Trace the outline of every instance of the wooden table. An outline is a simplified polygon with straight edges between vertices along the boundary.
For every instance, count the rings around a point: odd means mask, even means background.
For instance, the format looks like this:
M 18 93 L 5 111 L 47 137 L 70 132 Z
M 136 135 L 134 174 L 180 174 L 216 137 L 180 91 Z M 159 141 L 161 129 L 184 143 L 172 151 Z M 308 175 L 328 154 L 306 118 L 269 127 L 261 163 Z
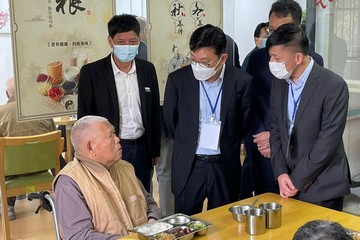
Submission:
M 206 235 L 202 236 L 195 236 L 194 240 L 202 239 L 215 240 L 246 239 L 271 239 L 282 240 L 291 239 L 298 228 L 310 220 L 325 220 L 336 221 L 345 227 L 356 231 L 360 231 L 360 217 L 358 216 L 325 208 L 315 205 L 292 199 L 284 199 L 278 195 L 271 193 L 266 193 L 260 195 L 214 209 L 198 214 L 194 215 L 194 217 L 205 220 L 213 224 Z M 266 229 L 265 233 L 261 235 L 250 235 L 245 232 L 245 227 L 244 223 L 239 223 L 233 220 L 232 216 L 228 210 L 230 206 L 241 204 L 251 204 L 257 197 L 259 199 L 256 205 L 265 202 L 276 202 L 282 204 L 282 224 L 280 228 L 274 229 Z M 133 234 L 128 236 L 129 238 L 139 239 Z
M 65 125 L 66 133 L 66 149 L 65 158 L 66 162 L 72 161 L 73 159 L 73 147 L 70 138 L 71 129 L 73 125 L 76 121 L 78 119 L 71 117 L 57 117 L 59 118 L 54 118 L 54 121 L 56 125 Z

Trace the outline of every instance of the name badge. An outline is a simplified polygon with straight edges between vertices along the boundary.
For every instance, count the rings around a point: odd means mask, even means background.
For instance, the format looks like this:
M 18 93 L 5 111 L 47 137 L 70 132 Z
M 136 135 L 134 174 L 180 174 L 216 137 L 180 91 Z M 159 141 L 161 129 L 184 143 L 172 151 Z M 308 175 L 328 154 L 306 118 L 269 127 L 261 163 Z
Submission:
M 218 150 L 219 148 L 219 140 L 220 136 L 221 122 L 204 122 L 200 124 L 199 143 L 198 141 L 199 147 L 208 149 L 213 150 Z
M 151 91 L 150 87 L 145 87 L 145 92 L 151 92 Z

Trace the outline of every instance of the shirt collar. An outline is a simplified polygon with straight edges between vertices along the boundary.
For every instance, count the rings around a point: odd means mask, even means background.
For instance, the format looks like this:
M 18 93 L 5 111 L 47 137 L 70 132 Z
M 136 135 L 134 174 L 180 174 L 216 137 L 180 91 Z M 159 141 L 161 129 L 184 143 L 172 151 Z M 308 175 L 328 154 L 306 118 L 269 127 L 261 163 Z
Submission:
M 207 81 L 202 81 L 205 82 L 207 84 L 212 85 L 210 86 L 215 86 L 215 87 L 220 85 L 222 83 L 224 76 L 225 68 L 226 64 L 223 64 L 223 66 L 220 74 L 218 79 L 212 83 L 210 83 Z
M 314 64 L 314 60 L 309 56 L 310 57 L 310 61 L 308 65 L 304 71 L 299 78 L 296 84 L 291 81 L 290 78 L 286 79 L 287 82 L 291 85 L 294 90 L 297 90 L 303 87 L 311 71 Z
M 111 63 L 113 71 L 114 76 L 119 73 L 123 74 L 127 74 L 126 73 L 122 71 L 117 67 L 113 58 L 116 57 L 112 52 L 111 57 Z M 132 66 L 128 74 L 132 74 L 133 73 L 136 71 L 136 67 L 135 60 L 132 60 Z

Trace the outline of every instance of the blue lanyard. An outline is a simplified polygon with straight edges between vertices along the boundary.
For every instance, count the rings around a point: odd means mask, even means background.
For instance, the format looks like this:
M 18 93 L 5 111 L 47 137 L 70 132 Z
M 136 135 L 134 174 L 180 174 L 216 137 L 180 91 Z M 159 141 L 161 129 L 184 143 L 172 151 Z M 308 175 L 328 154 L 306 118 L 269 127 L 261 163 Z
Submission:
M 202 81 L 200 81 L 201 84 L 204 91 L 206 95 L 211 108 L 212 113 L 212 117 L 211 120 L 214 120 L 215 116 L 215 112 L 218 102 L 220 95 L 222 91 L 222 84 L 221 87 L 217 96 L 216 101 L 214 107 L 213 106 L 206 90 L 204 86 Z
M 293 100 L 294 106 L 294 108 L 292 116 L 292 121 L 291 121 L 293 124 L 295 117 L 295 116 L 299 102 L 302 95 L 302 90 L 297 100 L 295 100 L 294 94 L 292 86 L 292 83 L 291 85 L 291 92 Z

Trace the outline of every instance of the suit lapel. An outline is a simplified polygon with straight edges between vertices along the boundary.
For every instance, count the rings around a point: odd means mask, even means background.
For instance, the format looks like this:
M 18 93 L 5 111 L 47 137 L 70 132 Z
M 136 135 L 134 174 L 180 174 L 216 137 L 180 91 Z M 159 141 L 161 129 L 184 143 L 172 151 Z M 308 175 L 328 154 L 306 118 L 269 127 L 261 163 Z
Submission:
M 117 107 L 118 105 L 118 100 L 116 88 L 115 78 L 111 62 L 112 53 L 107 57 L 105 64 L 104 78 L 106 83 L 108 86 L 111 98 Z M 119 107 L 116 108 L 119 109 Z
M 145 85 L 145 81 L 146 77 L 143 71 L 140 63 L 136 61 L 136 59 L 135 58 L 136 70 L 137 75 L 139 92 L 141 107 L 141 112 L 143 124 L 144 124 L 147 122 L 146 115 L 146 100 Z
M 225 70 L 222 87 L 221 105 L 220 114 L 220 120 L 222 124 L 221 125 L 220 135 L 222 134 L 223 128 L 225 124 L 225 120 L 230 102 L 232 97 L 232 94 L 234 94 L 235 82 L 233 70 L 228 66 L 230 65 L 226 65 Z
M 288 116 L 287 118 L 288 109 L 287 111 L 288 106 L 288 102 L 289 86 L 287 82 L 285 80 L 279 79 L 274 78 L 273 81 L 281 81 L 281 85 L 282 91 L 280 91 L 281 93 L 281 111 L 282 115 L 281 118 L 282 118 L 279 123 L 279 124 L 283 125 L 281 127 L 284 129 L 288 129 L 287 122 Z M 286 136 L 286 142 L 287 142 L 289 137 L 287 133 Z M 288 132 L 287 130 L 285 131 Z
M 300 121 L 304 111 L 310 100 L 319 82 L 318 83 L 319 71 L 319 66 L 315 63 L 314 62 L 313 68 L 310 73 L 307 79 L 303 90 L 301 99 L 296 113 L 294 125 L 294 131 L 296 130 L 299 122 Z

